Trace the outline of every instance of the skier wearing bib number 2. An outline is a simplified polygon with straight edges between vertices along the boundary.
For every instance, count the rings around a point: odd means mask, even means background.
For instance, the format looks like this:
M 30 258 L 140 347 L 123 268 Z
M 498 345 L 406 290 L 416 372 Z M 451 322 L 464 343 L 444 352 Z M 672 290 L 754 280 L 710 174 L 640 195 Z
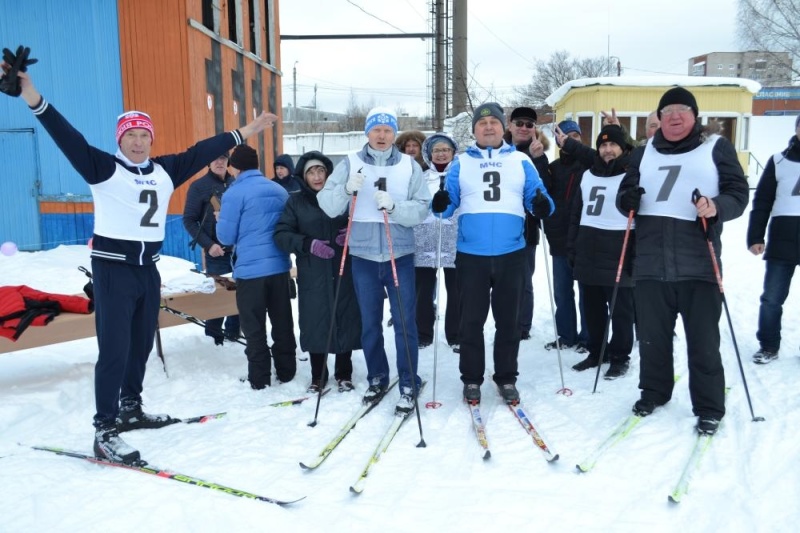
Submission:
M 132 110 L 119 116 L 116 126 L 117 152 L 111 155 L 94 147 L 36 90 L 29 74 L 18 72 L 19 92 L 10 96 L 21 96 L 64 155 L 90 187 L 94 204 L 94 230 L 91 260 L 94 282 L 95 314 L 99 355 L 95 370 L 95 399 L 96 403 L 94 452 L 100 458 L 131 464 L 140 463 L 140 453 L 121 439 L 118 432 L 134 429 L 159 427 L 179 421 L 166 415 L 151 415 L 143 412 L 141 395 L 147 359 L 153 346 L 160 304 L 160 275 L 155 265 L 164 238 L 168 202 L 174 189 L 249 136 L 258 133 L 277 121 L 277 116 L 265 112 L 244 127 L 203 140 L 183 153 L 149 158 L 154 138 L 154 126 L 148 114 Z M 2 69 L 8 74 L 7 62 Z
M 637 148 L 632 154 L 628 170 L 621 184 L 618 197 L 620 208 L 625 212 L 634 211 L 636 228 L 634 265 L 635 297 L 639 328 L 640 373 L 639 386 L 642 394 L 632 410 L 643 417 L 671 399 L 674 384 L 673 331 L 678 314 L 682 317 L 687 347 L 690 395 L 699 434 L 714 434 L 725 413 L 725 378 L 720 352 L 720 322 L 722 298 L 711 259 L 708 242 L 712 242 L 716 260 L 720 260 L 722 223 L 741 216 L 748 203 L 749 188 L 734 147 L 726 138 L 705 132 L 698 119 L 698 106 L 693 94 L 681 86 L 665 91 L 657 107 L 661 127 L 645 146 Z M 709 226 L 706 235 L 701 219 Z M 695 189 L 701 196 L 693 199 Z
M 477 142 L 454 160 L 447 174 L 445 188 L 435 194 L 432 203 L 432 211 L 448 218 L 459 207 L 459 232 L 457 242 L 456 270 L 460 289 L 462 315 L 459 335 L 461 340 L 460 367 L 465 402 L 479 404 L 485 368 L 485 349 L 483 331 L 490 305 L 495 319 L 494 360 L 494 380 L 504 401 L 513 405 L 521 400 L 515 385 L 518 372 L 517 360 L 520 340 L 518 321 L 519 301 L 524 285 L 526 270 L 524 227 L 526 211 L 531 211 L 538 219 L 552 215 L 554 206 L 529 157 L 504 141 L 505 115 L 501 105 L 491 102 L 480 105 L 473 114 L 472 129 Z

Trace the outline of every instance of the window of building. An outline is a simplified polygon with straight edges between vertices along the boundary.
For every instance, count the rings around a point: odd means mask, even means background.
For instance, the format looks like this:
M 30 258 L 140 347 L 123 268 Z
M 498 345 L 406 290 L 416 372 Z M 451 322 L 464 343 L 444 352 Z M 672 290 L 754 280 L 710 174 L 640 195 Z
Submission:
M 593 117 L 589 116 L 582 116 L 577 118 L 577 121 L 581 130 L 582 143 L 588 146 L 594 146 L 593 131 Z
M 255 0 L 244 0 L 247 4 L 248 9 L 249 49 L 253 54 L 258 55 L 258 46 L 257 38 L 258 34 L 257 30 L 259 22 L 257 19 Z
M 640 116 L 636 118 L 636 123 L 635 140 L 639 143 L 643 143 L 646 139 L 647 116 Z M 631 132 L 631 136 L 635 135 Z
M 239 0 L 228 0 L 227 4 L 228 26 L 228 39 L 234 43 L 241 44 L 241 40 L 239 35 L 238 28 L 239 12 L 240 4 Z
M 729 70 L 735 70 L 735 66 L 734 64 L 730 64 L 729 66 Z
M 727 139 L 732 143 L 735 144 L 736 133 L 737 119 L 732 117 L 708 117 L 707 124 L 714 126 L 712 123 L 716 122 L 716 124 L 721 129 L 717 133 Z
M 273 22 L 274 18 L 273 0 L 264 0 L 264 8 L 263 17 L 265 33 L 264 36 L 264 47 L 261 56 L 264 61 L 268 63 L 273 64 L 275 61 L 272 55 L 273 46 L 272 35 L 272 31 L 275 26 Z
M 723 64 L 718 64 L 718 70 L 723 70 Z
M 219 6 L 215 4 L 215 0 L 202 0 L 202 23 L 205 28 L 215 33 L 219 33 Z
M 765 70 L 767 67 L 767 61 L 765 60 L 756 60 L 755 63 L 755 69 L 758 70 Z

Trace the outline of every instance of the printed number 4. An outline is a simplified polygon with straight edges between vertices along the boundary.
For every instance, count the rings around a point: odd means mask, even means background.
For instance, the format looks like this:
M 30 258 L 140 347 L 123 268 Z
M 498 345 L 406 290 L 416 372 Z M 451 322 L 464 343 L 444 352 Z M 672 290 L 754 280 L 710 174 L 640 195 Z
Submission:
M 140 224 L 141 227 L 158 227 L 157 223 L 152 222 L 152 218 L 158 208 L 158 201 L 157 192 L 154 190 L 142 190 L 139 199 L 139 203 L 149 204 L 149 207 L 142 218 Z
M 496 171 L 488 171 L 483 176 L 483 181 L 487 183 L 490 190 L 484 191 L 484 198 L 486 201 L 495 202 L 499 201 L 501 193 L 500 186 L 500 173 Z

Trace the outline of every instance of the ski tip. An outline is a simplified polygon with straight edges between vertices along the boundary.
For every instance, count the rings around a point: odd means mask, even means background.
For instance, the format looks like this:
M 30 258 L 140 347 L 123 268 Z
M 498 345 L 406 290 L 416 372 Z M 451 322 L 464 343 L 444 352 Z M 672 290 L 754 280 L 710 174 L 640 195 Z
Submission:
M 548 462 L 553 463 L 554 463 L 559 460 L 559 454 L 555 454 L 553 455 L 547 459 Z
M 363 491 L 363 487 L 354 485 L 355 486 L 350 486 L 350 492 L 356 495 L 360 495 Z
M 483 460 L 485 461 L 491 458 L 491 452 L 488 450 L 486 450 L 483 456 Z
M 586 473 L 590 471 L 591 467 L 591 466 L 583 464 L 579 464 L 575 466 L 578 473 Z
M 673 504 L 677 504 L 680 503 L 680 496 L 673 494 L 672 494 L 668 496 L 668 501 Z
M 306 495 L 301 497 L 293 500 L 281 501 L 276 501 L 272 502 L 280 506 L 290 505 L 301 501 L 305 499 L 306 499 Z
M 299 462 L 299 465 L 302 469 L 307 470 L 311 470 L 312 468 L 308 465 L 302 462 Z

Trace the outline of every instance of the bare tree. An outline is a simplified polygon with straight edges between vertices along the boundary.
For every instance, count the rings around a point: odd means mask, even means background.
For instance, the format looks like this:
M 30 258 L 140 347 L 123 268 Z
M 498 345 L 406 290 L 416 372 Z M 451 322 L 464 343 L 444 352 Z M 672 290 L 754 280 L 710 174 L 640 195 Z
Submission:
M 800 79 L 800 3 L 796 0 L 739 0 L 737 20 L 739 37 L 743 40 L 745 45 L 766 52 L 788 52 L 792 59 L 793 65 L 785 65 L 792 70 L 794 80 Z M 778 59 L 773 53 L 773 58 Z
M 580 59 L 570 57 L 569 51 L 561 50 L 553 53 L 547 61 L 537 60 L 531 82 L 526 86 L 514 88 L 515 96 L 513 103 L 516 106 L 526 105 L 536 107 L 541 107 L 545 105 L 545 99 L 564 83 L 576 79 L 609 75 L 611 71 L 617 73 L 617 64 L 611 65 L 606 57 L 600 57 Z
M 369 110 L 375 107 L 374 99 L 372 99 L 367 103 L 362 103 L 356 96 L 354 91 L 351 90 L 348 106 L 345 112 L 346 115 L 343 126 L 346 131 L 354 131 L 363 130 L 364 124 Z

